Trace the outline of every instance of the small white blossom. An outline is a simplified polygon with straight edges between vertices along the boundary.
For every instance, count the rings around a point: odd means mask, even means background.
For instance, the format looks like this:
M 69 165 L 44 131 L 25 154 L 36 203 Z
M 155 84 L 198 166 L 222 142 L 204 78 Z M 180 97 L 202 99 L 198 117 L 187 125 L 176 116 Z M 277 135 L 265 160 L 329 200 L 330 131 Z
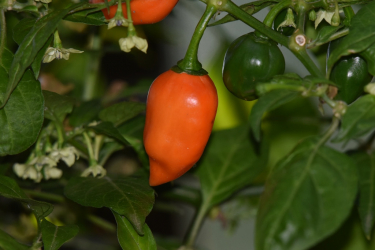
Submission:
M 62 175 L 62 170 L 61 170 L 57 168 L 44 168 L 44 176 L 46 180 L 51 179 L 59 179 Z
M 36 169 L 40 171 L 43 167 L 55 167 L 57 165 L 57 161 L 52 158 L 48 156 L 43 155 L 41 156 L 36 157 L 29 162 L 29 165 L 33 165 L 37 168 Z
M 44 57 L 43 58 L 43 63 L 48 63 L 54 60 L 55 59 L 63 59 L 68 60 L 70 55 L 70 53 L 83 53 L 83 51 L 81 51 L 74 49 L 70 48 L 70 49 L 59 48 L 49 47 L 45 53 Z
M 120 26 L 128 27 L 129 25 L 129 21 L 126 19 L 122 17 L 122 18 L 115 17 L 111 19 L 108 24 L 108 29 L 112 29 L 113 27 Z
M 78 152 L 75 147 L 70 146 L 60 149 L 55 149 L 51 151 L 49 155 L 53 160 L 57 162 L 60 160 L 64 161 L 65 162 L 67 166 L 71 167 L 75 162 L 75 160 L 79 158 L 79 156 Z
M 43 178 L 41 173 L 37 170 L 35 166 L 28 164 L 23 164 L 15 163 L 13 167 L 14 172 L 21 178 L 26 179 L 30 179 L 35 181 L 36 182 L 40 182 L 42 179 Z
M 364 89 L 365 91 L 366 92 L 372 95 L 375 95 L 375 83 L 370 83 L 366 85 Z
M 91 166 L 85 170 L 83 172 L 81 175 L 82 177 L 86 177 L 90 175 L 91 174 L 95 177 L 99 175 L 102 177 L 104 177 L 106 175 L 106 171 L 102 166 L 98 165 L 93 165 L 95 166 Z
M 129 36 L 131 37 L 122 38 L 119 40 L 120 48 L 125 52 L 130 52 L 130 50 L 134 47 L 138 48 L 140 50 L 145 53 L 147 53 L 148 45 L 147 40 L 136 36 Z
M 328 12 L 322 9 L 321 9 L 317 12 L 316 16 L 315 25 L 315 29 L 317 28 L 320 23 L 323 19 L 327 21 L 330 25 L 331 23 L 332 18 L 335 13 L 336 12 Z

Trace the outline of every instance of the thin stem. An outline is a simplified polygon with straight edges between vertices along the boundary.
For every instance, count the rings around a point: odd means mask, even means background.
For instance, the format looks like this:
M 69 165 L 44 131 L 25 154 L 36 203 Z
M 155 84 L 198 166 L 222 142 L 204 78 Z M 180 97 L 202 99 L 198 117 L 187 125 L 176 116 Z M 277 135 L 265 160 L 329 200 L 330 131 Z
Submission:
M 204 13 L 198 24 L 190 41 L 190 43 L 185 56 L 183 60 L 178 63 L 178 67 L 184 71 L 192 71 L 199 72 L 202 68 L 202 67 L 198 60 L 198 52 L 199 44 L 206 28 L 210 20 L 214 15 L 217 11 L 217 7 L 213 5 L 209 4 L 208 4 Z
M 88 220 L 94 224 L 110 232 L 116 232 L 116 226 L 113 224 L 97 216 L 90 214 L 87 217 Z
M 0 22 L 1 22 L 0 26 L 1 30 L 0 39 L 0 65 L 4 66 L 1 59 L 2 57 L 3 52 L 6 46 L 6 22 L 4 9 L 0 9 Z
M 334 115 L 332 121 L 331 125 L 324 135 L 319 141 L 316 148 L 318 148 L 327 142 L 328 140 L 333 134 L 336 130 L 339 124 L 340 119 L 335 116 Z
M 130 36 L 134 36 L 136 35 L 136 31 L 134 26 L 133 23 L 132 17 L 131 10 L 130 0 L 124 0 L 126 1 L 127 11 L 127 18 L 129 22 L 128 29 L 128 37 Z
M 94 153 L 92 143 L 90 138 L 87 133 L 88 132 L 83 132 L 83 136 L 85 140 L 85 144 L 86 143 L 89 155 L 89 158 L 90 166 L 95 165 L 96 165 L 96 162 Z
M 329 98 L 327 94 L 325 92 L 321 97 L 331 108 L 335 108 L 336 106 L 336 102 Z
M 57 132 L 58 138 L 58 147 L 61 148 L 62 148 L 64 142 L 64 138 L 65 134 L 63 129 L 62 124 L 61 124 L 58 122 L 53 122 Z
M 194 222 L 189 233 L 185 244 L 188 248 L 192 248 L 194 244 L 199 231 L 203 222 L 208 209 L 208 205 L 207 207 L 206 203 L 202 203 L 194 220 Z
M 294 51 L 290 49 L 293 53 L 303 64 L 306 68 L 313 76 L 322 77 L 324 78 L 324 74 L 323 73 L 312 60 L 308 54 L 307 53 L 305 48 L 304 47 L 300 50 L 296 51 Z
M 100 149 L 102 145 L 104 137 L 103 135 L 96 135 L 95 138 L 95 145 L 94 152 L 95 160 L 98 161 L 99 157 Z
M 326 40 L 322 42 L 317 42 L 315 43 L 314 41 L 306 45 L 306 48 L 310 49 L 324 44 L 337 39 L 341 37 L 346 36 L 348 33 L 349 35 L 349 28 L 345 28 L 333 34 Z
M 43 192 L 34 190 L 24 190 L 27 195 L 38 198 L 46 200 L 60 203 L 64 203 L 65 199 L 63 196 L 54 194 L 48 193 Z
M 276 17 L 282 10 L 291 6 L 291 0 L 284 0 L 275 5 L 268 13 L 263 22 L 266 26 L 271 27 L 272 27 L 273 22 Z

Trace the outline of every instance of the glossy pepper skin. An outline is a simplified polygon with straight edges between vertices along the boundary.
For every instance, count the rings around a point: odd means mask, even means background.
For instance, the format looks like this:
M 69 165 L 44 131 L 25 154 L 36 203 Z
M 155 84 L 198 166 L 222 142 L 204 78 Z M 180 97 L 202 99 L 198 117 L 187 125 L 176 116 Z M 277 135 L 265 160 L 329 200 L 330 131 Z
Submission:
M 218 99 L 216 89 L 213 82 L 208 75 L 200 76 L 191 75 L 186 73 L 179 73 L 169 70 L 155 79 L 151 86 L 148 94 L 146 112 L 146 119 L 143 137 L 144 141 L 144 145 L 150 161 L 150 177 L 149 182 L 151 186 L 157 186 L 171 181 L 176 179 L 185 173 L 200 159 L 209 138 L 217 111 Z
M 133 24 L 135 25 L 148 24 L 152 24 L 160 21 L 164 19 L 172 10 L 175 6 L 179 0 L 131 0 L 130 4 L 132 12 L 132 16 Z M 114 17 L 116 13 L 118 5 L 114 5 L 110 6 L 110 10 L 108 14 L 107 8 L 102 10 L 102 11 L 106 19 L 110 19 Z M 126 4 L 122 2 L 122 10 L 125 18 L 127 18 L 127 11 Z M 91 0 L 92 3 L 103 3 L 105 0 Z
M 330 76 L 330 80 L 337 84 L 338 89 L 338 93 L 334 99 L 345 101 L 348 105 L 353 102 L 364 93 L 364 86 L 371 82 L 372 76 L 368 72 L 368 64 L 361 56 L 357 55 L 350 55 L 341 58 L 334 66 L 331 72 Z M 329 55 L 339 44 L 341 39 L 331 42 L 328 51 Z
M 277 27 L 285 20 L 288 10 L 289 9 L 284 9 L 278 14 L 274 20 L 273 28 L 274 30 L 279 32 L 286 36 L 290 36 L 294 33 L 295 29 L 294 27 L 280 27 L 277 31 Z M 294 17 L 295 21 L 297 17 L 295 13 L 293 11 Z
M 255 92 L 255 87 L 258 82 L 267 80 L 278 74 L 283 74 L 285 70 L 285 60 L 282 53 L 275 42 L 268 39 L 261 38 L 253 33 L 249 33 L 238 38 L 229 46 L 224 59 L 223 72 L 223 80 L 225 85 L 230 92 L 241 99 L 249 101 L 257 99 L 258 97 Z

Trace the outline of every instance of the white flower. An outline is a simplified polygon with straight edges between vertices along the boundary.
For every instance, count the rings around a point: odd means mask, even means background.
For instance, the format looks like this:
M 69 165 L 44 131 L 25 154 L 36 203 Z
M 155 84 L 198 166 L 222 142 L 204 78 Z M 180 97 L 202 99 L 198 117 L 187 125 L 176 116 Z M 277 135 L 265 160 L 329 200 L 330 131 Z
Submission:
M 121 26 L 128 27 L 129 25 L 129 21 L 126 19 L 122 17 L 123 18 L 119 18 L 115 16 L 115 17 L 110 20 L 108 24 L 108 29 L 110 29 L 116 26 Z
M 36 182 L 40 182 L 42 179 L 42 175 L 37 169 L 35 166 L 27 164 L 23 164 L 15 163 L 13 167 L 14 172 L 21 178 L 25 179 L 29 179 L 28 178 L 33 180 Z
M 63 59 L 68 60 L 70 55 L 70 53 L 83 53 L 83 51 L 80 51 L 75 49 L 69 48 L 71 49 L 59 48 L 49 47 L 45 53 L 44 57 L 43 58 L 43 63 L 48 63 L 54 60 L 55 59 Z
M 120 48 L 125 52 L 130 52 L 130 51 L 134 46 L 145 53 L 147 53 L 148 45 L 147 40 L 136 36 L 129 36 L 131 37 L 122 38 L 119 40 Z
M 315 29 L 317 28 L 320 22 L 324 19 L 330 24 L 331 24 L 331 22 L 332 18 L 335 13 L 336 12 L 328 12 L 322 9 L 320 9 L 316 15 L 315 25 Z
M 91 174 L 95 177 L 99 175 L 102 177 L 104 177 L 106 175 L 106 171 L 102 166 L 98 165 L 93 165 L 95 166 L 91 166 L 84 171 L 81 175 L 82 177 L 86 177 L 90 175 Z
M 51 179 L 49 178 L 54 179 L 59 179 L 62 175 L 62 170 L 61 170 L 57 168 L 44 168 L 44 175 L 46 180 Z
M 51 0 L 35 0 L 36 2 L 40 2 L 39 1 L 43 3 L 49 3 L 53 1 Z
M 375 83 L 370 83 L 366 85 L 364 89 L 365 91 L 366 92 L 372 95 L 375 95 Z
M 40 171 L 43 167 L 55 167 L 57 165 L 57 161 L 52 158 L 48 156 L 43 155 L 34 158 L 27 164 L 32 165 L 33 165 L 37 168 L 36 169 Z
M 79 156 L 78 152 L 75 147 L 70 146 L 60 149 L 55 149 L 51 151 L 49 155 L 53 160 L 57 162 L 60 160 L 64 161 L 66 164 L 67 165 L 70 167 L 75 163 L 75 160 L 79 158 Z

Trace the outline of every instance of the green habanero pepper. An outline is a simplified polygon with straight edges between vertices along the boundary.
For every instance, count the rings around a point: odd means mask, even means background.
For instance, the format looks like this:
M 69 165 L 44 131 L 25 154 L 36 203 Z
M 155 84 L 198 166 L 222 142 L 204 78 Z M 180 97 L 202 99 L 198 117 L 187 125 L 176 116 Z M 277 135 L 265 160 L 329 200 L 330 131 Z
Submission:
M 368 66 L 367 62 L 363 58 L 357 54 L 356 54 L 343 57 L 335 64 L 330 75 L 330 80 L 337 84 L 338 89 L 338 93 L 334 99 L 346 101 L 347 105 L 355 101 L 358 97 L 362 95 L 364 91 L 364 86 L 368 84 L 372 80 L 372 76 L 368 72 Z M 328 56 L 333 50 L 339 46 L 341 38 L 330 43 L 328 50 Z
M 223 80 L 225 85 L 230 92 L 241 99 L 249 101 L 259 98 L 256 94 L 255 89 L 257 83 L 266 81 L 276 75 L 285 73 L 285 58 L 275 42 L 269 39 L 262 38 L 258 37 L 254 32 L 252 33 L 246 34 L 236 39 L 229 47 L 224 58 L 223 71 Z

